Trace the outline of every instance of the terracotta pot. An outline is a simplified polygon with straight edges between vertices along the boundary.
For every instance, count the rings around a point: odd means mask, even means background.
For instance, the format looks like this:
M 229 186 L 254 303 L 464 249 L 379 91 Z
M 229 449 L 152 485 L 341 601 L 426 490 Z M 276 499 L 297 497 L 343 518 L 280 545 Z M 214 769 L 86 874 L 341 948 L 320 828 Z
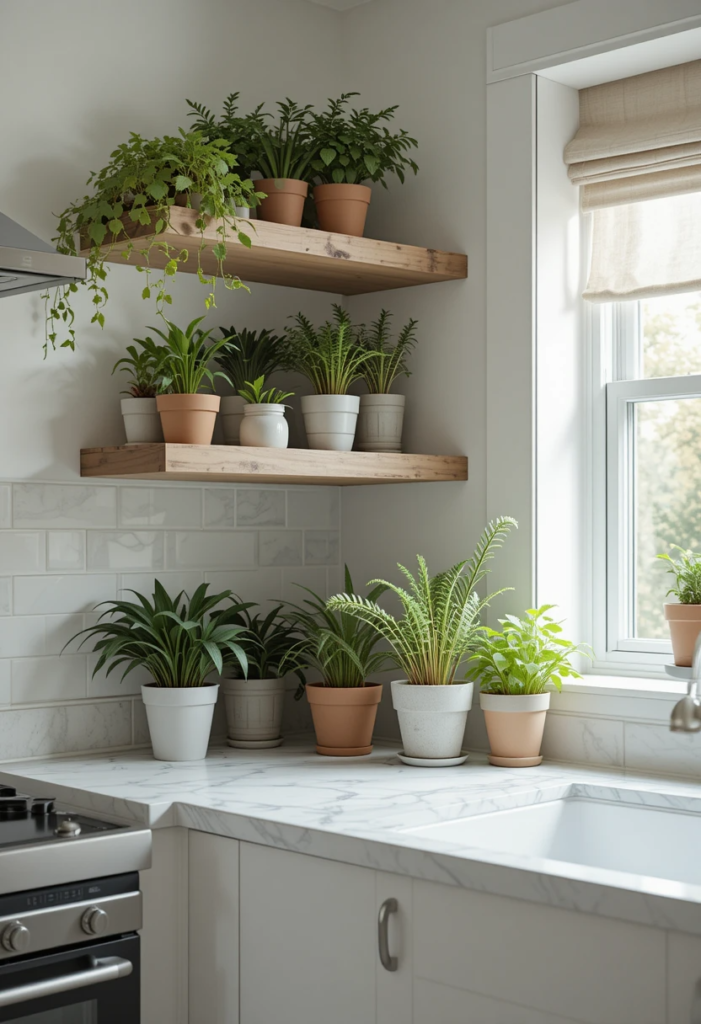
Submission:
M 304 205 L 308 192 L 308 183 L 295 179 L 262 179 L 255 182 L 256 190 L 265 193 L 267 197 L 261 201 L 257 209 L 259 219 L 266 221 L 300 227 L 302 221 Z
M 500 766 L 525 767 L 537 764 L 542 760 L 540 753 L 547 711 L 551 694 L 547 693 L 524 695 L 495 694 L 481 693 L 480 704 L 483 711 L 491 751 L 490 762 Z
M 216 418 L 220 403 L 220 397 L 215 395 L 199 394 L 174 394 L 157 396 L 157 407 L 160 414 L 165 442 L 198 445 L 211 445 Z
M 694 649 L 697 638 L 701 630 L 701 605 L 673 603 L 664 603 L 665 617 L 669 624 L 675 665 L 688 667 L 692 666 Z
M 373 191 L 367 186 L 343 183 L 319 185 L 313 191 L 320 230 L 354 236 L 363 236 L 368 209 Z
M 369 683 L 362 687 L 326 687 L 320 683 L 306 685 L 306 693 L 311 709 L 317 740 L 317 753 L 330 756 L 356 756 L 369 754 L 372 750 L 372 735 L 377 713 L 377 707 L 382 697 L 382 684 Z

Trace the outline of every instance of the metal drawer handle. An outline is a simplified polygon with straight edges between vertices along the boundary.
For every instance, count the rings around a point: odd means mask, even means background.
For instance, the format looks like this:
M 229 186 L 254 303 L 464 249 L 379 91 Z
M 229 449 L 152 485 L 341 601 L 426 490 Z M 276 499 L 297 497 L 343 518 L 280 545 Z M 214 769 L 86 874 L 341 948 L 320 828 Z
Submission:
M 133 970 L 133 964 L 128 960 L 118 957 L 108 957 L 101 959 L 94 958 L 90 969 L 59 977 L 0 991 L 0 1007 L 6 1007 L 56 994 L 68 992 L 100 983 L 117 980 L 129 976 Z
M 398 958 L 390 955 L 389 948 L 388 933 L 389 915 L 398 911 L 398 901 L 392 897 L 383 902 L 380 908 L 378 918 L 378 937 L 379 955 L 381 963 L 385 970 L 392 972 L 398 971 Z

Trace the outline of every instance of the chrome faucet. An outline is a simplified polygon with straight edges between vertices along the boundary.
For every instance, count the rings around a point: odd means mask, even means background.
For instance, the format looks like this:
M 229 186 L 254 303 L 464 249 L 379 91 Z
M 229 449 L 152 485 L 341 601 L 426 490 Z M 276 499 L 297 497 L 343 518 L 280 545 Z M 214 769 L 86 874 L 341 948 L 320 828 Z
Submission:
M 693 655 L 691 675 L 689 681 L 687 695 L 678 702 L 673 708 L 670 721 L 670 730 L 693 733 L 701 730 L 701 703 L 697 695 L 699 680 L 699 673 L 701 669 L 701 632 L 696 641 Z

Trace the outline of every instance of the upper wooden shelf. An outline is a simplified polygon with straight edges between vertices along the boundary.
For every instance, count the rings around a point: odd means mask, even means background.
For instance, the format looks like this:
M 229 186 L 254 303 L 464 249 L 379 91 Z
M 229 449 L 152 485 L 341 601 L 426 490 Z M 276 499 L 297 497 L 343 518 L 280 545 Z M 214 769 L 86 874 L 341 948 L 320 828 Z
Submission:
M 467 259 L 465 255 L 383 241 L 348 236 L 254 220 L 250 222 L 251 250 L 242 245 L 234 235 L 227 239 L 228 254 L 225 264 L 226 271 L 248 282 L 273 284 L 350 295 L 467 278 Z M 172 207 L 170 228 L 159 237 L 178 249 L 187 249 L 190 257 L 180 270 L 195 273 L 197 268 L 197 255 L 202 239 L 196 226 L 197 212 L 186 208 Z M 103 248 L 108 262 L 125 263 L 122 253 L 129 243 L 123 241 Z M 209 244 L 201 255 L 202 268 L 209 274 L 218 272 Z M 133 225 L 127 221 L 130 236 L 135 239 L 148 237 L 152 233 L 149 226 Z M 158 249 L 152 249 L 149 265 L 160 270 L 167 259 Z M 204 232 L 205 242 L 221 241 L 211 224 Z M 139 265 L 145 261 L 135 249 L 128 262 Z
M 386 453 L 341 452 L 300 449 L 282 449 L 227 446 L 202 446 L 171 444 L 154 444 L 82 449 L 81 454 L 81 476 L 221 482 L 260 482 L 286 484 L 355 485 L 418 482 L 467 481 L 467 458 L 462 456 L 417 455 Z

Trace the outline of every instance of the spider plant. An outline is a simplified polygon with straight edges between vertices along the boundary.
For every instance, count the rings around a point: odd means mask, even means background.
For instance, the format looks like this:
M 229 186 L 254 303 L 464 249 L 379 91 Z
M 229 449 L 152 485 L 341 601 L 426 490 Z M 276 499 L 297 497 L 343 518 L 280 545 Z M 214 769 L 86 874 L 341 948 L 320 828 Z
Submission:
M 155 327 L 149 327 L 166 343 L 160 346 L 156 344 L 163 354 L 161 364 L 164 387 L 174 394 L 198 394 L 205 380 L 214 389 L 215 378 L 219 377 L 231 383 L 227 375 L 221 371 L 211 371 L 208 365 L 217 353 L 231 346 L 231 337 L 226 337 L 207 344 L 207 340 L 213 329 L 205 331 L 197 327 L 205 317 L 196 318 L 183 330 L 163 316 L 167 329 L 163 331 Z M 153 343 L 153 339 L 147 338 L 146 343 Z
M 416 576 L 400 564 L 399 569 L 410 584 L 408 589 L 378 579 L 370 582 L 380 588 L 379 593 L 390 591 L 398 597 L 403 610 L 402 618 L 398 618 L 381 608 L 372 594 L 365 598 L 351 592 L 335 596 L 328 603 L 329 610 L 355 618 L 369 627 L 392 647 L 392 660 L 405 674 L 409 683 L 417 685 L 449 685 L 455 682 L 457 672 L 466 655 L 474 648 L 480 635 L 480 613 L 501 590 L 483 598 L 479 597 L 475 589 L 488 573 L 487 563 L 502 545 L 512 527 L 518 526 L 511 517 L 501 517 L 488 524 L 471 559 L 459 562 L 448 570 L 431 578 L 425 559 L 418 555 L 418 570 Z
M 234 623 L 221 623 L 214 610 L 221 602 L 232 597 L 230 591 L 207 595 L 208 584 L 200 584 L 190 600 L 184 591 L 172 599 L 157 579 L 151 601 L 134 590 L 136 601 L 120 600 L 103 602 L 97 606 L 105 608 L 96 624 L 81 631 L 66 644 L 83 635 L 80 648 L 92 637 L 98 637 L 93 649 L 100 654 L 93 671 L 93 676 L 109 662 L 108 675 L 120 665 L 125 665 L 122 679 L 141 665 L 149 671 L 157 687 L 173 687 L 188 688 L 204 686 L 211 671 L 223 672 L 224 659 L 235 659 L 244 675 L 248 671 L 246 654 L 239 641 L 245 628 Z
M 281 667 L 288 671 L 288 666 L 304 666 L 321 674 L 324 687 L 355 688 L 365 686 L 370 675 L 383 669 L 388 661 L 388 653 L 375 651 L 379 638 L 374 626 L 366 623 L 344 610 L 333 611 L 324 599 L 309 588 L 300 587 L 309 594 L 302 605 L 286 602 L 290 612 L 285 616 L 302 637 L 290 650 L 283 660 Z M 368 602 L 374 602 L 386 588 L 386 584 L 378 584 L 368 595 Z M 345 566 L 345 588 L 349 595 L 355 595 L 351 574 Z M 298 700 L 304 691 L 301 684 L 295 696 Z
M 303 684 L 304 678 L 300 663 L 295 659 L 294 650 L 299 641 L 299 634 L 295 624 L 282 618 L 280 614 L 284 606 L 279 603 L 265 615 L 259 612 L 252 614 L 247 610 L 258 606 L 254 603 L 242 604 L 238 598 L 233 598 L 231 604 L 218 613 L 217 620 L 222 625 L 233 625 L 243 629 L 238 641 L 246 655 L 248 667 L 246 678 L 252 680 L 281 678 L 287 671 L 295 672 Z M 241 667 L 233 654 L 224 654 L 224 665 L 233 669 L 235 676 L 241 676 Z
M 218 357 L 217 362 L 229 378 L 234 388 L 237 392 L 249 382 L 261 376 L 266 378 L 280 369 L 284 369 L 283 338 L 268 330 L 254 331 L 246 329 L 238 330 L 233 326 L 219 329 L 226 338 L 235 340 L 235 344 L 224 350 Z
M 410 372 L 407 368 L 406 361 L 417 342 L 416 331 L 418 321 L 410 319 L 400 332 L 397 342 L 394 346 L 389 345 L 391 313 L 386 310 L 382 310 L 377 320 L 372 323 L 369 329 L 362 327 L 359 333 L 359 345 L 372 356 L 363 367 L 363 376 L 370 394 L 389 394 L 396 378 L 401 375 L 409 376 Z
M 261 376 L 253 382 L 247 381 L 244 388 L 239 389 L 239 394 L 248 404 L 284 404 L 286 398 L 292 397 L 295 394 L 291 392 L 287 393 L 277 389 L 272 388 L 264 391 L 265 378 Z
M 127 346 L 126 350 L 128 354 L 116 362 L 112 370 L 113 375 L 118 368 L 122 372 L 130 374 L 128 382 L 128 390 L 121 393 L 137 398 L 153 398 L 164 390 L 162 369 L 163 351 L 156 346 L 139 339 L 134 339 L 137 345 L 141 345 L 141 352 L 133 345 Z
M 294 317 L 294 327 L 287 329 L 286 355 L 289 368 L 296 370 L 309 379 L 318 395 L 346 395 L 351 385 L 362 376 L 364 366 L 374 357 L 372 353 L 361 348 L 357 341 L 357 334 L 347 312 L 335 303 L 333 321 L 326 321 L 318 330 L 301 312 Z
M 246 123 L 254 146 L 253 165 L 262 175 L 264 179 L 287 179 L 308 180 L 314 153 L 309 130 L 309 119 L 313 105 L 302 106 L 289 99 L 276 103 L 279 115 L 277 123 L 271 125 L 266 119 L 274 119 L 274 114 L 262 111 L 262 104 L 246 117 Z

